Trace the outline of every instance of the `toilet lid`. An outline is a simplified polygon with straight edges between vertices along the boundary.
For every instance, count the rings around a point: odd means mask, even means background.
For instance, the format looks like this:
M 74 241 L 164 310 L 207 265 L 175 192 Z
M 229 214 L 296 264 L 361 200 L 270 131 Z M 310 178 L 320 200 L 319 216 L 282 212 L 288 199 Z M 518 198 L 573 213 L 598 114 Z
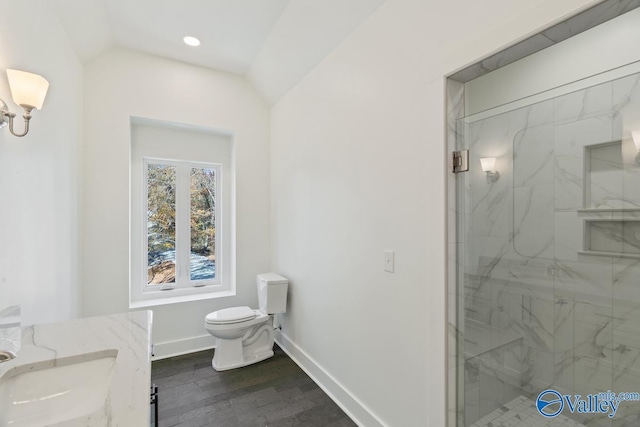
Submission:
M 206 322 L 212 324 L 235 323 L 251 320 L 256 317 L 255 311 L 249 307 L 245 306 L 233 307 L 220 310 L 211 313 L 206 316 Z

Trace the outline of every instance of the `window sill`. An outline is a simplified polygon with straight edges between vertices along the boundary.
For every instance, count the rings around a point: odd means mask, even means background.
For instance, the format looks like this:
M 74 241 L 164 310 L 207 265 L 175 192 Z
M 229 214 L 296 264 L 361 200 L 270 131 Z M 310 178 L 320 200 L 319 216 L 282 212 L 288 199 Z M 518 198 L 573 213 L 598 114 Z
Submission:
M 188 302 L 221 298 L 234 296 L 236 295 L 235 291 L 214 291 L 184 295 L 168 296 L 166 294 L 173 291 L 158 291 L 146 293 L 144 297 L 148 296 L 149 297 L 129 302 L 129 308 L 132 309 L 143 308 L 156 306 L 176 304 Z M 160 294 L 165 294 L 161 296 Z

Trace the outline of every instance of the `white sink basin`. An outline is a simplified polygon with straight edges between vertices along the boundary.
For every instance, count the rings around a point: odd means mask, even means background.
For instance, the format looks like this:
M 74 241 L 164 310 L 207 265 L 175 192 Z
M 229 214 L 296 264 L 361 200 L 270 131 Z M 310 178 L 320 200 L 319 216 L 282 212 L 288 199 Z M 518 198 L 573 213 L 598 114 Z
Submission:
M 0 378 L 0 426 L 25 427 L 50 425 L 87 416 L 104 407 L 108 394 L 111 378 L 117 355 L 117 350 L 109 350 L 59 359 L 53 361 L 14 366 Z M 18 363 L 20 356 L 13 360 Z

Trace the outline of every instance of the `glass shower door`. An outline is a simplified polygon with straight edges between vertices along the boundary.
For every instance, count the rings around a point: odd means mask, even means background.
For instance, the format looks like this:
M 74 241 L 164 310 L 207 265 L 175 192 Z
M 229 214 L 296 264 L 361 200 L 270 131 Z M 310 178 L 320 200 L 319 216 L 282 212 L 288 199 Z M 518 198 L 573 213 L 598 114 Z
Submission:
M 640 142 L 640 76 L 636 74 L 496 114 L 487 112 L 460 119 L 456 125 L 458 147 L 470 149 L 470 172 L 457 175 L 459 249 L 458 254 L 458 323 L 459 409 L 465 415 L 459 425 L 487 426 L 511 418 L 521 424 L 545 422 L 549 425 L 640 426 L 640 402 L 625 401 L 605 412 L 571 406 L 599 393 L 640 392 L 640 165 L 636 159 Z M 559 404 L 546 406 L 546 416 L 559 409 L 558 414 L 548 418 L 541 414 L 535 402 L 548 400 L 553 394 L 539 397 L 547 389 L 561 396 Z M 481 160 L 495 158 L 494 174 L 482 171 Z

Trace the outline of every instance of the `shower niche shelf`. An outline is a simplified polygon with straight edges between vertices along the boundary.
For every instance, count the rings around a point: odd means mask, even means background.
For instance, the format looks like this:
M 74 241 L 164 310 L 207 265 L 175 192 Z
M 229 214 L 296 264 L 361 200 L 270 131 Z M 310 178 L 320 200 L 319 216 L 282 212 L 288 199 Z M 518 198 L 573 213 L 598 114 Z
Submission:
M 640 219 L 610 218 L 605 219 L 600 218 L 596 219 L 584 219 L 584 250 L 578 253 L 582 255 L 605 256 L 640 259 Z
M 585 221 L 594 220 L 605 220 L 622 222 L 631 221 L 640 221 L 640 208 L 632 208 L 586 208 L 577 210 L 577 216 L 584 219 Z
M 578 216 L 584 218 L 583 251 L 577 252 L 582 255 L 603 256 L 640 259 L 640 207 L 630 203 L 624 192 L 624 184 L 628 177 L 629 159 L 625 160 L 628 156 L 629 146 L 621 141 L 614 141 L 584 146 L 584 208 L 577 210 Z
M 583 183 L 584 187 L 583 200 L 584 209 L 578 209 L 578 213 L 582 216 L 590 216 L 605 217 L 608 212 L 614 217 L 626 216 L 640 217 L 640 206 L 629 197 L 628 190 L 629 186 L 636 187 L 638 164 L 634 161 L 637 150 L 632 142 L 619 140 L 584 146 Z
M 622 253 L 602 252 L 587 250 L 585 251 L 580 251 L 576 252 L 580 255 L 595 256 L 601 257 L 624 258 L 636 259 L 640 259 L 640 255 L 628 254 Z
M 576 211 L 581 214 L 604 213 L 619 213 L 623 214 L 627 213 L 631 214 L 636 213 L 640 213 L 640 208 L 583 208 Z

